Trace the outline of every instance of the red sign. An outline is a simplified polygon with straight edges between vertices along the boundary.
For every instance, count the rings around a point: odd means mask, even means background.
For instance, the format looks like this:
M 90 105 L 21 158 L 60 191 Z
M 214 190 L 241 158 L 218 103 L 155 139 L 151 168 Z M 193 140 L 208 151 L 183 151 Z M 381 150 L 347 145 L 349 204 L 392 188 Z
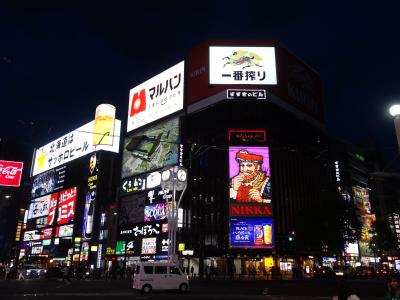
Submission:
M 52 238 L 52 234 L 53 230 L 52 228 L 44 228 L 46 229 L 41 229 L 40 239 L 48 239 Z
M 58 225 L 63 224 L 69 224 L 67 223 L 73 222 L 74 218 L 75 206 L 77 192 L 77 188 L 75 187 L 60 192 L 59 202 L 57 208 L 58 206 L 58 214 L 57 223 Z
M 229 129 L 228 132 L 228 140 L 231 142 L 265 142 L 266 140 L 266 131 L 263 129 Z
M 19 187 L 20 185 L 21 178 L 22 174 L 23 164 L 22 162 L 18 162 L 10 161 L 0 160 L 0 186 L 10 186 Z
M 233 216 L 245 216 L 264 217 L 271 217 L 272 215 L 272 208 L 271 204 L 235 204 L 231 203 L 230 208 L 230 215 Z
M 54 220 L 55 216 L 56 207 L 57 205 L 58 193 L 55 193 L 51 194 L 50 202 L 49 211 L 47 218 L 47 225 L 53 225 Z

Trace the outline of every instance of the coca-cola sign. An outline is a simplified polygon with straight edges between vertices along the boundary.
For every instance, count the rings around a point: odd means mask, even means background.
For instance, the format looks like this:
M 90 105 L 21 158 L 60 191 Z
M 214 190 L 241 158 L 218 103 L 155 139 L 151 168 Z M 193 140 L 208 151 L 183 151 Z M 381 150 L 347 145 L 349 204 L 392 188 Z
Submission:
M 10 161 L 0 160 L 0 186 L 8 186 L 19 187 L 20 185 L 21 178 L 22 174 L 23 164 L 22 162 L 18 162 Z

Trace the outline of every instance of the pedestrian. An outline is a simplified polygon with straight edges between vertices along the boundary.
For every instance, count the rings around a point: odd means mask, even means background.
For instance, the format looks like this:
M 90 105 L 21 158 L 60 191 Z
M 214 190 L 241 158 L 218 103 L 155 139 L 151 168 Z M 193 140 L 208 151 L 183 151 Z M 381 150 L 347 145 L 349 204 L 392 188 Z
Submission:
M 396 278 L 392 277 L 390 281 L 389 281 L 387 285 L 388 289 L 385 297 L 384 300 L 399 300 L 400 298 L 400 294 L 399 283 Z
M 5 267 L 5 275 L 4 280 L 6 281 L 8 278 L 8 276 L 10 272 L 10 268 L 8 264 L 6 264 Z
M 192 265 L 190 270 L 191 274 L 192 279 L 194 275 L 194 268 Z
M 337 293 L 333 298 L 333 300 L 360 300 L 360 299 L 356 294 L 347 281 L 343 280 L 339 281 Z
M 18 270 L 18 276 L 17 280 L 25 280 L 24 273 L 24 271 L 22 267 L 19 267 Z

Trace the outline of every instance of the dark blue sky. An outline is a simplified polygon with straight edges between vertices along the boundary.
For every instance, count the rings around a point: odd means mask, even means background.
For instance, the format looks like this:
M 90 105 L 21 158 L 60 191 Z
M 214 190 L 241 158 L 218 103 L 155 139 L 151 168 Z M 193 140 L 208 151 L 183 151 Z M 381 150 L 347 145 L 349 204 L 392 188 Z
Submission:
M 188 50 L 206 39 L 275 39 L 320 73 L 324 86 L 327 123 L 327 131 L 345 141 L 356 142 L 369 137 L 375 138 L 388 155 L 394 155 L 396 148 L 396 140 L 393 122 L 387 111 L 390 104 L 400 100 L 399 72 L 400 68 L 400 49 L 398 15 L 400 5 L 387 1 L 380 3 L 361 2 L 357 5 L 347 1 L 335 1 L 329 4 L 324 1 L 196 1 L 64 1 L 1 1 L 0 3 L 0 97 L 2 105 L 0 137 L 13 137 L 24 138 L 26 142 L 40 146 L 57 137 L 80 126 L 92 118 L 96 106 L 101 103 L 110 102 L 117 106 L 117 116 L 125 121 L 128 107 L 128 90 L 185 58 Z

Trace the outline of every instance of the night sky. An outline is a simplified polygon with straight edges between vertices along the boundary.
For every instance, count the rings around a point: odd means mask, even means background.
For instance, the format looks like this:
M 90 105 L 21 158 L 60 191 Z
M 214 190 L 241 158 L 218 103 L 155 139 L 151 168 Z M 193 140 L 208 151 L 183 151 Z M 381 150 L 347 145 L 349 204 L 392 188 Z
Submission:
M 358 6 L 347 1 L 332 1 L 331 5 L 324 1 L 59 1 L 14 1 L 1 1 L 0 8 L 0 61 L 1 137 L 22 139 L 28 146 L 41 146 L 93 119 L 96 106 L 101 103 L 111 103 L 117 106 L 117 117 L 125 121 L 127 115 L 129 90 L 135 86 L 184 59 L 190 49 L 207 39 L 255 39 L 276 40 L 320 73 L 324 87 L 327 131 L 345 141 L 356 142 L 373 137 L 390 160 L 396 153 L 396 140 L 393 122 L 388 112 L 390 105 L 400 100 L 400 50 L 398 13 L 400 5 L 388 1 L 376 3 L 360 2 Z

